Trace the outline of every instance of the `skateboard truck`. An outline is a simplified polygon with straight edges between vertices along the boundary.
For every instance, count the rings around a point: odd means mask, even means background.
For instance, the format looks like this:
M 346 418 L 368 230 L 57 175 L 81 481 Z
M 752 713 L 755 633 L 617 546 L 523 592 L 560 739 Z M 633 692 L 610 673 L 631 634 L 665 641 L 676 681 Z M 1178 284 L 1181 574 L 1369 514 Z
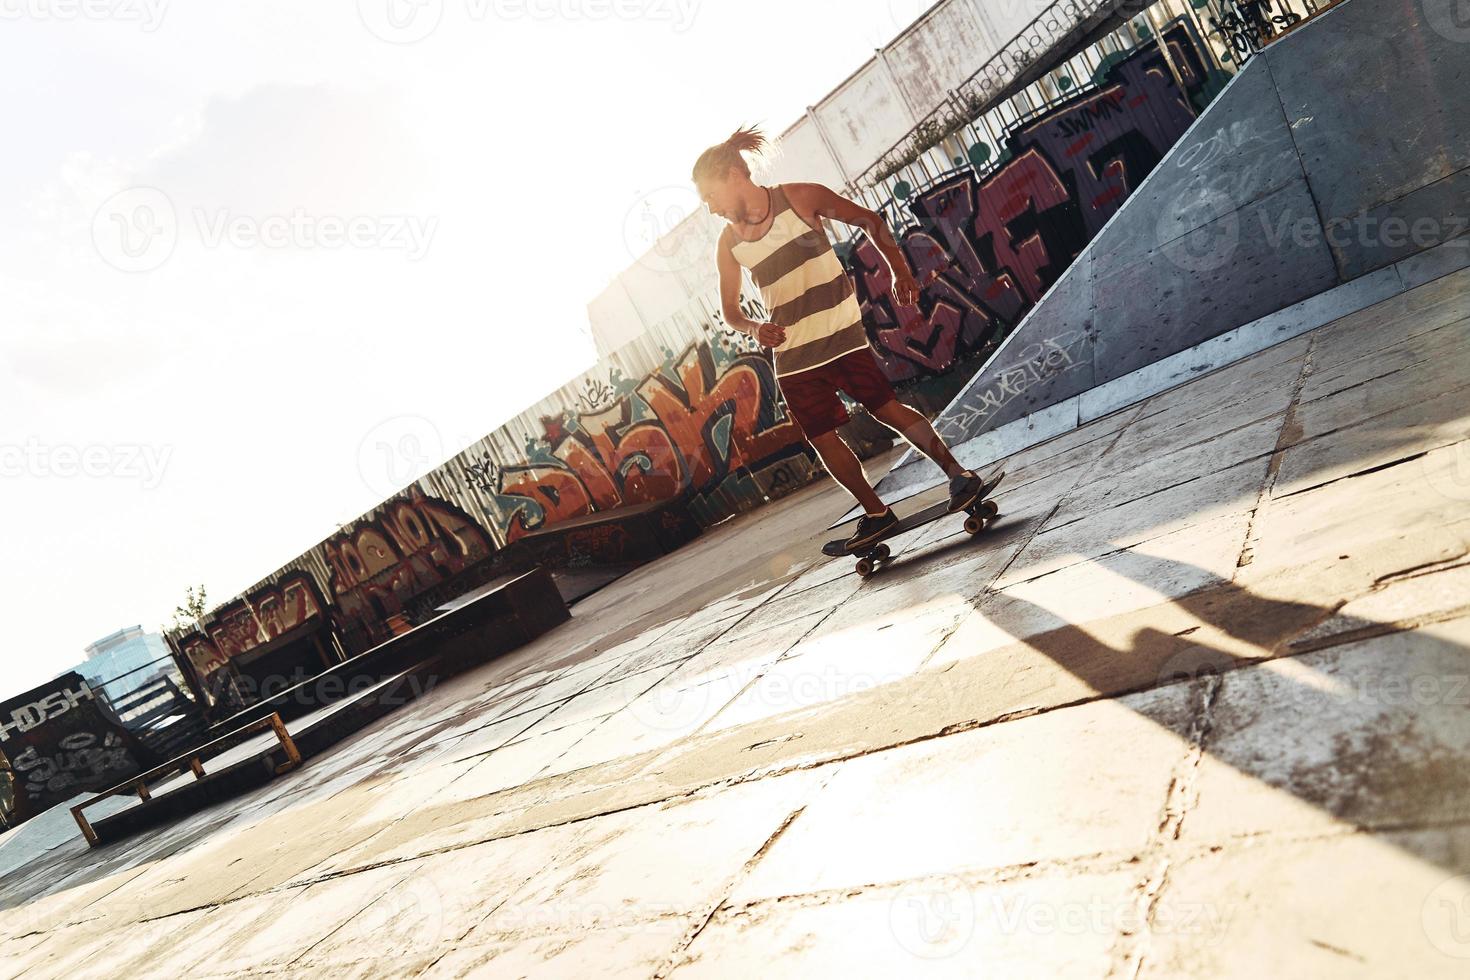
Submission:
M 873 574 L 885 563 L 892 559 L 892 551 L 886 543 L 887 539 L 936 521 L 950 514 L 947 502 L 941 502 L 902 519 L 876 540 L 859 548 L 850 550 L 846 549 L 846 539 L 837 539 L 824 545 L 823 553 L 833 557 L 856 555 L 859 559 L 856 565 L 856 572 L 865 579 Z M 987 498 L 1006 476 L 1003 471 L 987 481 L 980 495 L 963 512 L 967 515 L 963 526 L 965 531 L 974 538 L 1000 517 L 999 505 Z

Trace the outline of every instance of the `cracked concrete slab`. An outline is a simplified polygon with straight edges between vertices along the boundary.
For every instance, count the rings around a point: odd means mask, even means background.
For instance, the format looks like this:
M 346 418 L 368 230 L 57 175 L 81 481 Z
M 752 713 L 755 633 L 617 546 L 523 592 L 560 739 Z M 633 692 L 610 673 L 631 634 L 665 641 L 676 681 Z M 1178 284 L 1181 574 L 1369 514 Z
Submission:
M 469 977 L 496 974 L 504 976 L 593 976 L 615 978 L 644 978 L 652 976 L 679 945 L 690 926 L 684 918 L 633 925 L 601 928 L 577 928 L 573 931 L 495 943 L 463 945 L 438 960 L 421 975 L 427 978 Z
M 1470 822 L 1470 724 L 1470 618 L 1274 661 L 1224 676 L 1208 722 L 1207 749 L 1197 779 L 1199 799 L 1184 829 L 1185 841 L 1206 844 L 1269 833 L 1329 833 L 1344 825 L 1373 830 L 1414 824 Z
M 1183 929 L 1149 931 L 1140 977 L 1258 976 L 1264 962 L 1281 975 L 1361 978 L 1391 976 L 1463 978 L 1470 945 L 1464 929 L 1466 901 L 1470 896 L 1470 829 L 1459 826 L 1374 833 L 1348 833 L 1302 840 L 1285 837 L 1193 856 L 1171 868 L 1166 896 L 1185 921 L 1220 923 L 1202 936 Z
M 730 897 L 735 904 L 790 894 L 855 888 L 934 875 L 998 870 L 1036 863 L 1064 861 L 1107 852 L 1131 853 L 1145 846 L 1174 761 L 1183 753 L 1180 736 L 1189 726 L 1190 692 L 1185 684 L 1161 690 L 1001 724 L 893 750 L 846 763 Z M 1087 807 L 1072 805 L 1078 796 L 1087 796 Z M 1118 744 L 1130 746 L 1127 754 L 1115 751 Z
M 1106 555 L 1196 525 L 1251 509 L 1267 471 L 1267 460 L 1257 458 L 1090 515 L 1052 516 L 998 582 L 1000 588 L 1081 562 Z
M 791 897 L 736 906 L 720 912 L 676 962 L 673 976 L 699 978 L 742 976 L 803 979 L 814 975 L 964 978 L 977 976 L 1093 978 L 1107 974 L 1114 937 L 1138 918 L 1128 873 L 1058 869 L 1017 876 L 1014 880 L 972 883 L 959 874 L 943 874 L 896 884 L 841 893 Z

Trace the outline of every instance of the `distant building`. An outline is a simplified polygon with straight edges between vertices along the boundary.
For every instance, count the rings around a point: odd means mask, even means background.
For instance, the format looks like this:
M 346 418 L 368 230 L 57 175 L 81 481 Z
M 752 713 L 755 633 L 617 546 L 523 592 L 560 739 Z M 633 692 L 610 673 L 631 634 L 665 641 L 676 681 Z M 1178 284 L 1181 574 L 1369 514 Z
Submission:
M 161 635 L 145 632 L 139 624 L 119 630 L 84 647 L 86 659 L 74 669 L 83 675 L 94 688 L 125 677 L 121 684 L 108 686 L 111 692 L 134 689 L 152 679 L 160 672 L 172 672 L 170 652 Z

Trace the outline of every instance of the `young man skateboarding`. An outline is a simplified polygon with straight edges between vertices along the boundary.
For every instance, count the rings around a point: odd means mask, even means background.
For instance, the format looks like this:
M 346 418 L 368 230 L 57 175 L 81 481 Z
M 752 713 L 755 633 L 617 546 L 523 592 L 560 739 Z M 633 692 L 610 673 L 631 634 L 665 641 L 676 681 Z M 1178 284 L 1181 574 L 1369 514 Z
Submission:
M 985 489 L 981 478 L 958 463 L 926 417 L 899 401 L 870 348 L 853 287 L 821 224 L 823 217 L 863 229 L 890 264 L 895 299 L 905 307 L 916 302 L 920 286 L 881 216 L 817 183 L 789 183 L 766 187 L 754 183 L 742 152 L 758 153 L 767 142 L 758 129 L 742 129 L 701 154 L 692 171 L 696 188 L 711 212 L 730 222 L 719 235 L 717 258 L 723 315 L 728 326 L 756 337 L 762 347 L 773 348 L 777 378 L 787 406 L 828 471 L 866 511 L 847 545 L 850 551 L 874 541 L 899 520 L 867 481 L 860 460 L 836 430 L 849 419 L 837 392 L 839 388 L 940 466 L 950 479 L 950 511 L 968 508 Z M 770 322 L 751 321 L 740 311 L 741 266 L 749 270 L 770 315 Z

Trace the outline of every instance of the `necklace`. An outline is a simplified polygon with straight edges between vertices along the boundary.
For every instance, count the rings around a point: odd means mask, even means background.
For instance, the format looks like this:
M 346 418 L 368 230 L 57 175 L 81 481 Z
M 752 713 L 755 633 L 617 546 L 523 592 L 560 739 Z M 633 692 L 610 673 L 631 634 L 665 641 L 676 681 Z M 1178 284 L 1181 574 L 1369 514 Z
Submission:
M 764 222 L 770 215 L 772 206 L 771 191 L 769 187 L 767 187 L 767 214 L 757 221 L 753 222 L 747 222 L 751 227 L 755 227 Z

